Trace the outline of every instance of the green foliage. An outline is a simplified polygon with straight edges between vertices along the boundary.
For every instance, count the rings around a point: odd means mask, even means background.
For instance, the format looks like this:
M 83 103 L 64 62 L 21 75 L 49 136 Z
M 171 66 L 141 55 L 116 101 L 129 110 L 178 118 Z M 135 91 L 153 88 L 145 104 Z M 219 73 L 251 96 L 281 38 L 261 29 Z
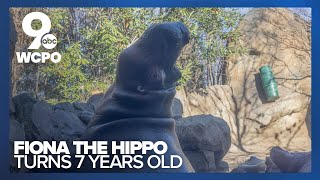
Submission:
M 115 72 L 117 60 L 117 58 L 120 53 L 126 46 L 129 42 L 128 37 L 124 35 L 120 28 L 116 26 L 110 21 L 104 17 L 98 20 L 100 25 L 99 29 L 93 29 L 89 27 L 86 27 L 80 32 L 84 39 L 82 44 L 83 46 L 83 50 L 86 54 L 86 58 L 90 59 L 90 63 L 91 73 L 94 77 L 98 76 L 99 77 L 103 77 L 103 81 L 110 84 L 114 80 L 115 76 Z
M 187 86 L 187 90 L 192 91 L 196 91 L 206 86 L 214 85 L 214 82 L 208 76 L 208 74 L 214 76 L 215 74 L 222 73 L 223 69 L 212 70 L 212 64 L 216 62 L 217 58 L 223 61 L 229 56 L 235 54 L 240 54 L 244 52 L 244 49 L 238 46 L 231 47 L 226 45 L 227 43 L 232 42 L 237 43 L 238 38 L 240 37 L 240 33 L 236 29 L 237 25 L 242 17 L 240 13 L 234 9 L 210 8 L 173 8 L 171 9 L 167 9 L 162 18 L 166 21 L 181 21 L 188 27 L 191 34 L 191 42 L 186 47 L 178 61 L 178 64 L 182 72 L 183 77 L 181 81 L 181 86 Z
M 64 101 L 85 101 L 91 94 L 104 91 L 111 85 L 114 80 L 117 60 L 118 56 L 123 49 L 140 37 L 146 28 L 154 23 L 170 21 L 182 21 L 189 29 L 191 33 L 191 41 L 184 49 L 178 60 L 177 64 L 183 76 L 179 82 L 181 87 L 184 86 L 191 91 L 200 89 L 214 83 L 205 75 L 212 73 L 209 67 L 219 59 L 224 59 L 231 55 L 243 52 L 243 49 L 236 46 L 229 47 L 225 45 L 230 42 L 236 45 L 238 39 L 241 34 L 235 29 L 241 17 L 240 13 L 234 9 L 210 8 L 91 8 L 87 9 L 77 8 L 72 9 L 47 9 L 47 13 L 52 21 L 52 33 L 56 35 L 59 41 L 56 50 L 62 54 L 62 59 L 58 64 L 48 63 L 40 67 L 40 91 L 45 91 L 45 99 L 54 103 Z
M 87 93 L 84 88 L 84 84 L 87 83 L 87 76 L 83 70 L 84 66 L 88 64 L 88 60 L 83 58 L 83 55 L 80 48 L 81 47 L 80 43 L 74 43 L 67 48 L 65 52 L 62 53 L 62 60 L 57 64 L 50 62 L 47 66 L 43 66 L 41 69 L 42 73 L 42 77 L 46 80 L 47 86 L 51 88 L 52 93 L 48 94 L 48 99 L 67 100 L 78 100 L 82 99 L 83 94 Z

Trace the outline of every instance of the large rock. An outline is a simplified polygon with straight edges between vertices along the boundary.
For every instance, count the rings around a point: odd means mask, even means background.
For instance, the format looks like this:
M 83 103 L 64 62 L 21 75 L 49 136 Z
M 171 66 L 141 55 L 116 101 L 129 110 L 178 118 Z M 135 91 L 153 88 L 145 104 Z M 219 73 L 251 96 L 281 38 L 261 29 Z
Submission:
M 39 102 L 34 105 L 32 113 L 32 122 L 36 125 L 36 129 L 39 133 L 40 140 L 68 140 L 76 138 L 81 136 L 85 129 L 85 126 L 75 113 L 67 112 L 69 111 L 64 111 L 59 109 L 53 110 L 52 106 L 44 102 Z
M 227 85 L 221 85 L 217 86 L 211 86 L 206 89 L 207 93 L 205 96 L 201 94 L 193 93 L 189 93 L 183 90 L 179 90 L 176 95 L 176 98 L 180 100 L 183 105 L 183 117 L 186 117 L 195 115 L 210 114 L 220 117 L 226 121 L 230 125 L 234 124 L 233 123 L 234 112 L 232 110 L 234 105 L 232 96 L 233 92 L 231 87 Z M 232 131 L 234 131 L 233 127 L 231 126 Z
M 182 118 L 183 110 L 183 106 L 180 100 L 176 98 L 174 98 L 171 106 L 172 116 L 174 119 L 178 119 Z
M 267 168 L 266 167 L 266 172 L 269 173 L 281 172 L 280 170 L 272 160 L 270 156 L 268 156 L 267 158 L 266 156 L 266 161 L 265 161 Z
M 17 159 L 13 157 L 14 151 L 14 141 L 26 141 L 24 128 L 23 124 L 22 124 L 15 119 L 11 117 L 10 119 L 9 130 L 9 141 L 10 147 L 9 145 L 10 155 L 10 171 L 13 172 L 26 172 L 27 170 L 23 165 L 22 168 L 18 169 L 18 164 Z
M 52 140 L 59 141 L 70 141 L 81 136 L 81 134 L 85 131 L 86 127 L 85 123 L 89 122 L 93 115 L 93 112 L 86 111 L 87 109 L 92 110 L 92 105 L 80 104 L 76 110 L 71 103 L 61 103 L 53 106 L 45 102 L 39 101 L 26 93 L 23 93 L 12 98 L 10 102 L 10 130 L 9 135 L 10 149 L 10 153 L 13 154 L 13 145 L 14 141 L 25 141 L 23 140 L 32 141 Z M 10 170 L 13 172 L 26 172 L 30 171 L 24 167 L 20 169 L 17 168 L 17 161 L 11 155 L 10 164 Z
M 194 168 L 196 172 L 212 172 L 217 171 L 217 167 L 221 162 L 224 156 L 228 151 L 230 147 L 231 143 L 230 130 L 228 125 L 223 119 L 209 115 L 199 115 L 180 119 L 176 121 L 176 131 L 182 148 L 184 152 Z
M 310 141 L 305 123 L 305 118 L 311 95 L 311 77 L 310 34 L 310 24 L 291 12 L 290 10 L 281 8 L 259 8 L 250 10 L 240 23 L 238 28 L 242 34 L 239 43 L 248 49 L 248 53 L 241 56 L 235 56 L 228 59 L 228 70 L 230 78 L 230 84 L 233 90 L 235 119 L 238 123 L 238 130 L 241 135 L 241 142 L 237 142 L 249 151 L 253 151 L 257 147 L 249 144 L 256 144 L 265 149 L 277 145 L 297 150 L 306 150 L 310 149 Z M 278 84 L 280 99 L 270 103 L 266 102 L 262 88 L 259 75 L 259 68 L 264 65 L 270 65 L 272 69 Z
M 233 173 L 263 173 L 265 172 L 267 167 L 265 161 L 254 156 L 251 156 L 249 159 L 242 164 L 241 164 L 236 168 L 231 171 Z
M 14 119 L 10 119 L 9 137 L 9 142 L 12 143 L 15 141 L 22 141 L 26 140 L 25 135 L 24 127 L 23 124 Z
M 77 113 L 79 119 L 86 125 L 88 125 L 90 121 L 94 116 L 94 113 L 87 111 L 81 111 Z
M 307 127 L 305 121 L 311 94 L 310 24 L 292 13 L 290 10 L 281 8 L 253 8 L 244 17 L 238 26 L 239 30 L 243 35 L 240 38 L 240 43 L 236 44 L 230 42 L 229 45 L 234 46 L 241 45 L 248 49 L 248 53 L 228 58 L 226 70 L 230 80 L 230 85 L 212 86 L 207 88 L 207 95 L 204 96 L 199 94 L 186 92 L 182 89 L 177 93 L 176 97 L 181 100 L 184 108 L 183 117 L 204 114 L 211 114 L 222 118 L 230 125 L 232 141 L 238 148 L 244 152 L 254 152 L 268 154 L 271 147 L 276 146 L 284 147 L 289 150 L 298 151 L 310 151 L 311 145 L 311 141 L 308 135 Z M 264 65 L 270 65 L 275 75 L 278 85 L 280 99 L 270 103 L 266 103 L 259 76 L 259 68 Z
M 94 115 L 94 111 L 95 109 L 94 105 L 90 103 L 77 102 L 70 104 L 72 103 L 66 102 L 61 102 L 63 103 L 59 103 L 53 106 L 53 110 L 60 110 L 75 114 L 76 114 L 81 121 L 86 125 L 87 125 Z
M 33 98 L 27 93 L 23 93 L 12 98 L 11 106 L 10 111 L 10 141 L 19 140 L 26 140 L 30 141 L 41 140 L 70 140 L 79 137 L 85 129 L 85 123 L 89 121 L 93 115 L 93 113 L 88 111 L 82 111 L 87 109 L 92 110 L 92 105 L 80 104 L 78 106 L 78 110 L 74 108 L 71 103 L 61 103 L 53 106 L 45 102 L 39 101 Z
M 75 112 L 75 110 L 73 106 L 70 102 L 61 102 L 63 103 L 59 103 L 53 106 L 53 109 L 56 110 L 57 110 L 57 109 L 66 111 L 71 112 Z
M 33 105 L 38 102 L 37 100 L 30 96 L 30 94 L 26 93 L 22 93 L 10 99 L 10 109 L 9 113 L 10 117 L 9 137 L 10 163 L 10 171 L 13 172 L 27 172 L 28 170 L 23 166 L 19 170 L 17 167 L 17 160 L 13 157 L 13 153 L 14 141 L 23 141 L 27 140 L 29 141 L 38 140 L 39 135 L 37 130 L 35 126 L 32 121 L 32 115 Z
M 293 173 L 300 172 L 311 172 L 311 152 L 290 152 L 283 149 L 279 147 L 273 147 L 270 152 L 270 158 L 273 163 L 279 168 L 281 172 Z
M 74 109 L 80 111 L 88 111 L 94 113 L 95 109 L 93 105 L 91 103 L 75 102 L 73 104 Z
M 14 106 L 14 112 L 11 112 L 10 116 L 14 117 L 14 119 L 18 121 L 24 128 L 25 136 L 26 140 L 32 141 L 33 140 L 37 140 L 39 136 L 38 132 L 33 122 L 32 121 L 32 117 L 33 105 L 38 101 L 32 97 L 27 93 L 22 93 L 12 98 L 13 108 Z
M 100 106 L 103 101 L 104 94 L 102 93 L 98 94 L 95 94 L 90 97 L 87 101 L 87 103 L 88 103 L 92 104 L 95 110 Z
M 18 141 L 18 140 L 22 141 L 25 140 L 25 136 L 24 125 L 20 122 L 18 121 L 16 115 L 17 117 L 15 106 L 12 100 L 13 99 L 10 99 L 9 118 L 10 116 L 9 133 L 9 142 L 12 143 L 14 142 L 12 141 Z

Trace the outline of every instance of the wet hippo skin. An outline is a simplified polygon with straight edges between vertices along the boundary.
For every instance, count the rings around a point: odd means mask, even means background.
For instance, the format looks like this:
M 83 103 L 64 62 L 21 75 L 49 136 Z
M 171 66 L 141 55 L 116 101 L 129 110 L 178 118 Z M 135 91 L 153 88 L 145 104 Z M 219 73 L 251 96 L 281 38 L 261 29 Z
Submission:
M 167 142 L 168 150 L 165 154 L 165 162 L 170 161 L 170 155 L 179 155 L 183 160 L 182 167 L 175 169 L 162 168 L 152 169 L 147 166 L 145 161 L 147 157 L 155 153 L 152 151 L 143 156 L 144 167 L 140 169 L 121 168 L 105 169 L 90 169 L 90 165 L 82 167 L 88 171 L 110 172 L 195 172 L 183 153 L 175 131 L 175 122 L 171 114 L 171 106 L 175 93 L 176 82 L 182 77 L 175 63 L 182 49 L 189 41 L 189 32 L 185 25 L 179 22 L 171 22 L 166 23 L 155 24 L 149 27 L 140 38 L 130 46 L 122 51 L 119 56 L 116 73 L 116 78 L 114 83 L 108 90 L 100 107 L 97 109 L 94 117 L 90 122 L 86 131 L 81 139 L 91 141 L 95 140 L 116 141 L 150 141 L 154 142 L 161 141 Z

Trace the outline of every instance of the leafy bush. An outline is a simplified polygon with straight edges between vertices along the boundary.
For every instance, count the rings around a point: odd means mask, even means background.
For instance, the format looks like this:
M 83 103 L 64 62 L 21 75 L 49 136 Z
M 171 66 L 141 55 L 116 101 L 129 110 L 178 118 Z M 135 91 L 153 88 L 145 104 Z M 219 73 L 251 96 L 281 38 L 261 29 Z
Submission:
M 35 80 L 36 88 L 36 94 L 44 94 L 44 99 L 53 103 L 65 101 L 84 101 L 90 96 L 95 93 L 103 92 L 114 82 L 117 59 L 122 50 L 139 38 L 146 28 L 154 23 L 170 21 L 180 21 L 186 24 L 190 31 L 191 35 L 191 41 L 184 49 L 177 62 L 177 64 L 182 73 L 182 77 L 179 82 L 181 87 L 183 86 L 190 91 L 197 91 L 207 86 L 215 84 L 224 84 L 226 80 L 221 80 L 217 81 L 217 74 L 221 74 L 226 67 L 225 58 L 234 54 L 243 52 L 242 48 L 234 49 L 226 45 L 230 42 L 237 43 L 240 34 L 236 28 L 241 18 L 241 14 L 236 9 L 214 8 L 85 8 L 72 8 L 68 9 L 45 9 L 44 12 L 49 15 L 52 23 L 52 33 L 58 37 L 59 42 L 55 50 L 62 54 L 62 59 L 58 64 L 48 63 L 40 66 L 35 69 L 41 75 Z

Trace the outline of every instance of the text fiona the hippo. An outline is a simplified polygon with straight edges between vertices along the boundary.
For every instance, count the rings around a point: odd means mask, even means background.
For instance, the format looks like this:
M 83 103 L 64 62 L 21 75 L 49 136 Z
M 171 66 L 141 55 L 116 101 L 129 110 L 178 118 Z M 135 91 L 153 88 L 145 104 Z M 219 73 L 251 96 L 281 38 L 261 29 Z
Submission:
M 31 141 L 33 142 L 25 141 L 14 141 L 14 157 L 17 161 L 18 168 L 37 169 L 53 168 L 64 169 L 79 169 L 83 166 L 88 166 L 93 169 L 100 168 L 100 169 L 107 168 L 105 169 L 115 168 L 119 169 L 128 168 L 138 169 L 145 168 L 157 169 L 158 168 L 179 168 L 182 164 L 182 158 L 177 155 L 172 155 L 168 156 L 164 154 L 168 151 L 168 145 L 163 141 L 158 141 L 154 142 L 148 141 L 73 141 L 71 146 L 65 141 L 56 142 L 58 141 Z

